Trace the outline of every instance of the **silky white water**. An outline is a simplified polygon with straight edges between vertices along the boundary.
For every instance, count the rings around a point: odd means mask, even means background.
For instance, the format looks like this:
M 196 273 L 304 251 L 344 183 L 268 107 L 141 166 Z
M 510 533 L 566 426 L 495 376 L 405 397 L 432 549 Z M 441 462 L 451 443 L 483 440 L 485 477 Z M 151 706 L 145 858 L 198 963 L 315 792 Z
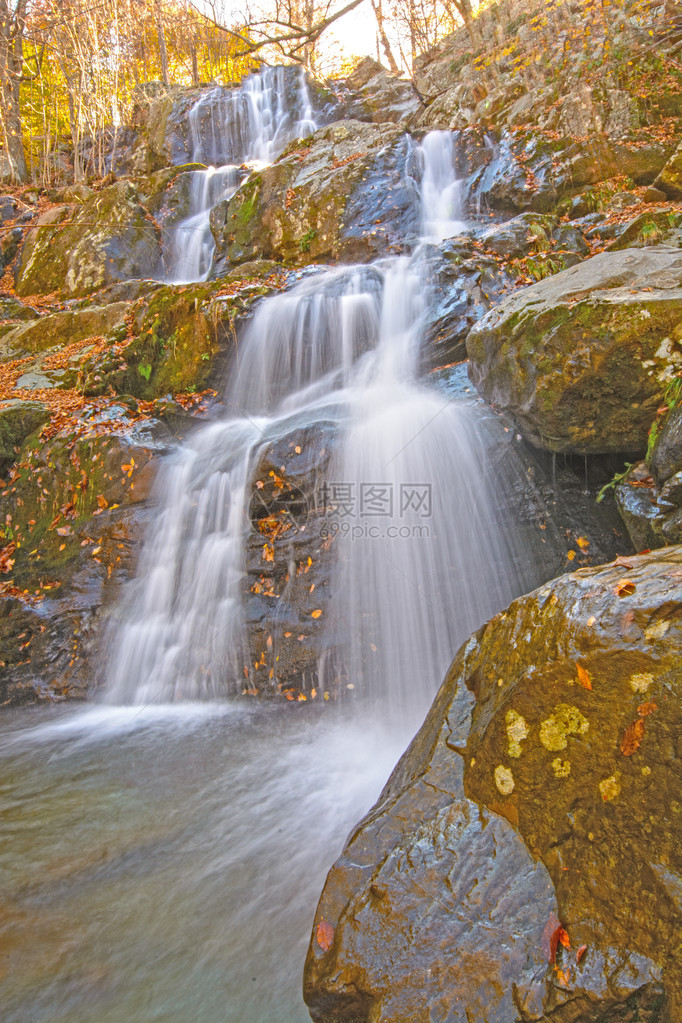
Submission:
M 157 525 L 145 546 L 121 625 L 114 632 L 105 696 L 111 703 L 212 698 L 240 693 L 249 659 L 244 627 L 243 586 L 253 472 L 264 445 L 290 432 L 293 423 L 335 422 L 341 439 L 326 490 L 331 502 L 318 526 L 332 536 L 337 554 L 328 644 L 320 652 L 319 681 L 323 688 L 328 675 L 346 678 L 357 694 L 382 706 L 382 713 L 417 719 L 424 713 L 460 641 L 525 586 L 523 548 L 508 528 L 501 540 L 495 496 L 506 485 L 500 471 L 492 482 L 485 450 L 477 437 L 477 411 L 469 404 L 450 400 L 418 380 L 419 351 L 422 338 L 427 266 L 419 250 L 411 257 L 390 258 L 366 267 L 344 267 L 311 276 L 287 292 L 262 301 L 239 345 L 239 358 L 225 396 L 226 417 L 197 432 L 174 456 L 159 480 Z M 436 223 L 443 207 L 433 182 L 440 179 L 450 191 L 455 168 L 445 174 L 442 131 L 426 137 L 420 154 L 423 167 L 422 222 Z
M 499 500 L 507 482 L 498 465 L 493 473 L 478 433 L 479 410 L 467 400 L 450 400 L 417 377 L 428 282 L 420 252 L 367 267 L 344 267 L 310 275 L 288 292 L 263 301 L 241 341 L 225 397 L 225 417 L 200 429 L 167 460 L 158 478 L 154 520 L 142 549 L 137 577 L 119 606 L 109 635 L 102 703 L 85 711 L 47 708 L 6 716 L 0 726 L 0 804 L 5 838 L 0 855 L 0 936 L 6 953 L 0 993 L 6 1023 L 118 1023 L 125 1018 L 143 1023 L 303 1023 L 308 1017 L 301 998 L 301 971 L 318 893 L 350 827 L 371 805 L 430 702 L 460 641 L 524 585 L 522 547 L 512 527 L 499 531 Z M 339 440 L 322 521 L 336 552 L 328 631 L 318 669 L 321 680 L 333 673 L 354 686 L 355 706 L 254 707 L 226 698 L 241 691 L 247 643 L 244 633 L 243 575 L 254 467 L 261 447 L 298 424 L 310 425 L 335 422 Z M 422 180 L 434 180 L 425 139 Z M 443 220 L 431 210 L 425 188 L 423 223 Z
M 165 231 L 164 254 L 164 279 L 171 283 L 182 284 L 205 280 L 209 274 L 215 247 L 209 224 L 210 211 L 218 202 L 231 196 L 241 180 L 240 165 L 269 164 L 291 139 L 310 135 L 316 128 L 304 71 L 297 76 L 292 94 L 290 69 L 274 66 L 248 76 L 238 89 L 226 89 L 218 87 L 202 94 L 187 114 L 193 162 L 208 164 L 207 169 L 192 171 L 189 185 L 188 216 Z

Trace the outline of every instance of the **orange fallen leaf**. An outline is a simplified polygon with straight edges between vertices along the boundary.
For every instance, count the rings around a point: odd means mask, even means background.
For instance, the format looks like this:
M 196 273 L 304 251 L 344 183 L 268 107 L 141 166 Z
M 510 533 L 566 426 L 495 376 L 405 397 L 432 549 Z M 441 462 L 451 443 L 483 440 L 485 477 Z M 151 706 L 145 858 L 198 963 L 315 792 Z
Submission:
M 322 613 L 321 609 L 316 609 L 311 612 L 311 617 L 315 619 L 319 618 L 320 617 Z
M 562 927 L 558 928 L 557 938 L 559 943 L 565 948 L 570 950 L 570 940 L 567 931 Z
M 658 709 L 658 707 L 655 701 L 648 701 L 643 703 L 638 706 L 637 712 L 640 718 L 644 718 Z
M 570 561 L 574 560 L 576 556 L 576 552 L 572 549 L 567 552 L 566 558 Z
M 645 730 L 645 720 L 641 717 L 626 728 L 620 744 L 621 753 L 625 756 L 630 756 L 639 749 Z
M 328 922 L 322 919 L 319 924 L 316 931 L 316 939 L 320 948 L 325 952 L 331 947 L 334 939 L 334 929 Z
M 613 592 L 618 596 L 630 595 L 635 592 L 636 587 L 632 580 L 623 577 L 613 588 Z
M 618 565 L 625 568 L 629 570 L 633 567 L 631 562 L 628 558 L 618 555 L 617 555 L 613 563 L 614 565 Z
M 590 546 L 590 541 L 585 537 L 580 537 L 576 538 L 576 542 L 581 549 L 581 550 L 585 550 Z
M 541 943 L 544 955 L 549 963 L 554 963 L 556 959 L 556 955 L 559 942 L 559 933 L 563 928 L 556 914 L 551 912 L 542 934 Z
M 558 968 L 557 973 L 557 979 L 559 983 L 563 986 L 568 986 L 570 979 L 570 970 L 566 970 L 565 972 Z
M 593 689 L 589 673 L 586 669 L 579 664 L 576 664 L 576 666 L 579 684 L 584 688 L 591 691 Z
M 579 965 L 587 950 L 587 945 L 583 944 L 577 949 L 576 956 L 576 961 Z

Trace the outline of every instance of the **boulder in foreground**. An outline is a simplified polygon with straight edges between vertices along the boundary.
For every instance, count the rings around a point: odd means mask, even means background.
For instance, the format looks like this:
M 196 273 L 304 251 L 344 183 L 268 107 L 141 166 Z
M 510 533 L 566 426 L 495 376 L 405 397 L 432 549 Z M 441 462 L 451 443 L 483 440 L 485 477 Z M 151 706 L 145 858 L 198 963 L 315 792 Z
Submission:
M 356 828 L 328 877 L 315 918 L 305 972 L 304 995 L 315 1023 L 426 1023 L 435 1019 L 456 1023 L 508 1023 L 519 1020 L 581 1023 L 670 1022 L 682 1019 L 682 778 L 679 767 L 681 737 L 682 548 L 677 547 L 564 576 L 517 600 L 469 639 L 459 652 L 425 722 L 395 770 L 374 808 Z

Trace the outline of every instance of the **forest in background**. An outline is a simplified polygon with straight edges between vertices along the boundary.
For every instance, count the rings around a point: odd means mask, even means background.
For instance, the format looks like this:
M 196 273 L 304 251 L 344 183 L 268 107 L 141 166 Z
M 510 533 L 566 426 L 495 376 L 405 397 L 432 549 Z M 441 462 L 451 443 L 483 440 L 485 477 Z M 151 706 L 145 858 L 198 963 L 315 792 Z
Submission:
M 317 3 L 313 0 L 276 0 L 264 7 L 245 6 L 239 13 L 211 4 L 201 9 L 189 0 L 0 0 L 0 179 L 23 183 L 31 181 L 42 185 L 104 173 L 104 156 L 118 127 L 130 124 L 136 103 L 148 97 L 147 83 L 155 81 L 165 86 L 238 82 L 261 63 L 296 62 L 317 73 L 321 38 L 329 27 L 350 16 L 363 0 Z M 375 17 L 377 50 L 394 73 L 408 70 L 414 57 L 462 22 L 471 23 L 472 11 L 469 0 L 370 0 Z M 337 72 L 349 69 L 349 56 L 336 52 Z

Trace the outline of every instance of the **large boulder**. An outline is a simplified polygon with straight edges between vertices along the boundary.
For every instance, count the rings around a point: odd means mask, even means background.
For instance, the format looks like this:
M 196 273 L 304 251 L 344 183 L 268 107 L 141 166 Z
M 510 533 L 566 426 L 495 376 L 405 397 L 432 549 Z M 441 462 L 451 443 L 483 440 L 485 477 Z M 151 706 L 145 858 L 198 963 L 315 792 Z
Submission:
M 566 575 L 520 599 L 471 637 L 458 653 L 426 719 L 374 806 L 354 830 L 328 877 L 316 914 L 305 970 L 304 995 L 315 1023 L 420 1023 L 437 1018 L 457 1023 L 508 1023 L 517 1020 L 615 1023 L 626 1020 L 671 1023 L 682 1013 L 681 821 L 682 779 L 678 766 L 682 729 L 680 655 L 682 639 L 682 548 L 672 549 Z
M 24 239 L 16 281 L 17 295 L 46 294 L 59 291 L 71 296 L 82 296 L 114 282 L 153 275 L 161 263 L 160 233 L 158 227 L 140 203 L 138 193 L 131 183 L 122 180 L 99 191 L 80 205 L 56 207 L 40 217 Z
M 404 134 L 392 125 L 376 125 L 350 120 L 323 127 L 302 144 L 290 147 L 276 163 L 251 176 L 232 197 L 213 208 L 210 224 L 217 244 L 216 257 L 224 257 L 232 264 L 261 257 L 281 259 L 295 263 L 335 260 L 363 262 L 390 251 L 398 251 L 407 235 L 418 228 L 418 199 L 404 172 L 409 146 Z
M 602 253 L 507 298 L 473 327 L 467 338 L 471 378 L 483 397 L 511 414 L 528 440 L 539 447 L 558 452 L 590 453 L 644 451 L 650 427 L 669 381 L 682 368 L 682 253 L 677 249 L 658 246 Z
M 346 98 L 343 106 L 347 117 L 377 123 L 391 122 L 399 123 L 415 115 L 420 109 L 422 105 L 411 81 L 390 73 L 378 61 L 366 56 L 358 64 L 351 74 L 344 81 L 337 84 L 350 90 L 350 96 Z

